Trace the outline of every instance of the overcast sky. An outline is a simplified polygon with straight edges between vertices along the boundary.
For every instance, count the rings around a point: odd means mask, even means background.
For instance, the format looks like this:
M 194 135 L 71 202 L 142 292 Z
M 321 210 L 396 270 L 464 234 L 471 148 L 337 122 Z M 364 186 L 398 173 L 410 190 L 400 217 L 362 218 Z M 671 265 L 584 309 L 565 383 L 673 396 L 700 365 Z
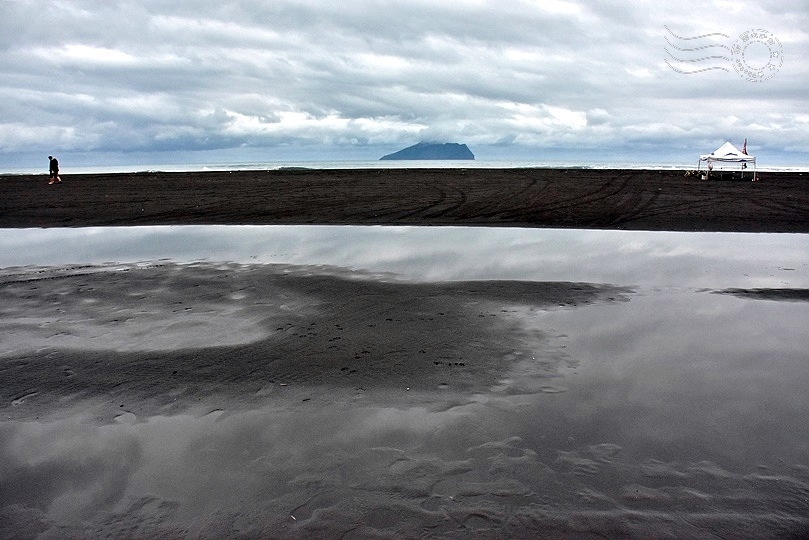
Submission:
M 562 0 L 395 1 L 255 0 L 134 1 L 130 0 L 0 1 L 0 168 L 23 164 L 37 165 L 50 153 L 91 164 L 94 159 L 162 163 L 203 156 L 207 159 L 376 158 L 424 139 L 467 143 L 479 159 L 511 158 L 540 159 L 579 153 L 585 157 L 662 155 L 688 161 L 728 140 L 740 146 L 746 136 L 751 154 L 809 164 L 809 1 L 801 0 L 770 2 L 691 0 L 646 2 Z M 740 41 L 742 33 L 761 28 L 780 42 L 767 47 L 761 40 Z M 741 58 L 747 67 L 764 68 L 751 83 L 737 73 L 732 62 Z M 734 44 L 750 44 L 741 57 L 731 51 Z M 684 40 L 705 34 L 726 34 Z

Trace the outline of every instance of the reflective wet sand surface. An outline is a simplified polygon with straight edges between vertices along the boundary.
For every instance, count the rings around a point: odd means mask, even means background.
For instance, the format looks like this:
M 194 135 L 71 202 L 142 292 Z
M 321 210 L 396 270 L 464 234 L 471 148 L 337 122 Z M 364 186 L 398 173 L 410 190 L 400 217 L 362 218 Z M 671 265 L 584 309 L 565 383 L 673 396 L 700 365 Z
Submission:
M 0 409 L 0 531 L 25 537 L 325 537 L 567 538 L 572 537 L 802 537 L 809 533 L 809 434 L 802 414 L 807 408 L 809 325 L 807 240 L 801 235 L 669 235 L 652 233 L 334 228 L 255 228 L 228 237 L 226 256 L 207 246 L 208 262 L 197 252 L 158 262 L 163 253 L 106 264 L 105 239 L 93 240 L 103 259 L 63 259 L 54 250 L 53 261 L 8 261 L 0 274 L 0 369 L 3 382 Z M 160 229 L 126 233 L 155 236 L 204 232 Z M 231 241 L 241 236 L 248 248 Z

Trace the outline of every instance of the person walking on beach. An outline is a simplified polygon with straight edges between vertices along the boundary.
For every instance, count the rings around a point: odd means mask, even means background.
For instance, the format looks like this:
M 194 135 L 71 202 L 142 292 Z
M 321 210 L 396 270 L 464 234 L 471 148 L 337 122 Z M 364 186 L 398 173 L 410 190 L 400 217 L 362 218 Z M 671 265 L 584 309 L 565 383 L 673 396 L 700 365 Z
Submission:
M 61 180 L 59 176 L 59 167 L 58 160 L 52 156 L 48 156 L 49 162 L 49 169 L 50 175 L 49 184 L 53 184 L 56 182 L 61 184 Z

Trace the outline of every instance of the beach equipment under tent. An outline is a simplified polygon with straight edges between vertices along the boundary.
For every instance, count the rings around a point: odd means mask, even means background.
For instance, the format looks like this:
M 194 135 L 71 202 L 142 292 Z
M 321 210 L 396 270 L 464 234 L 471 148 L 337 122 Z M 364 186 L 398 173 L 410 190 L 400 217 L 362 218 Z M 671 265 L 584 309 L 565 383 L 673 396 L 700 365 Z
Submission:
M 703 178 L 710 178 L 710 174 L 718 174 L 721 179 L 726 173 L 732 178 L 744 179 L 744 172 L 748 170 L 748 164 L 752 164 L 751 172 L 752 180 L 756 180 L 755 166 L 756 168 L 756 158 L 747 154 L 747 141 L 745 138 L 743 150 L 739 150 L 731 142 L 726 142 L 713 152 L 709 154 L 700 155 L 697 168 L 698 172 L 703 161 L 707 163 L 707 171 Z

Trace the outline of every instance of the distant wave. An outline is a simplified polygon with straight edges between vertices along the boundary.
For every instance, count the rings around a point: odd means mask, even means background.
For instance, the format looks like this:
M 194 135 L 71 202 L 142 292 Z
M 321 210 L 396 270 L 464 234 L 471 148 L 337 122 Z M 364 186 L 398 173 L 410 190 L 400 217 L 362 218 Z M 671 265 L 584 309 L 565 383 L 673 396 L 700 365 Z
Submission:
M 685 170 L 695 168 L 699 151 L 695 150 L 693 157 L 685 156 L 678 160 L 630 159 L 605 160 L 601 159 L 550 159 L 546 160 L 534 159 L 481 159 L 473 161 L 443 162 L 436 161 L 416 162 L 399 162 L 372 160 L 346 161 L 342 160 L 292 161 L 221 163 L 191 163 L 179 165 L 149 164 L 126 166 L 77 166 L 64 169 L 64 174 L 93 174 L 183 172 L 259 171 L 286 170 L 367 169 L 415 168 L 512 169 L 538 168 L 543 169 L 593 169 Z M 798 165 L 787 165 L 779 161 L 777 156 L 767 160 L 773 165 L 757 164 L 757 170 L 764 172 L 809 172 L 809 163 Z M 1 175 L 18 175 L 43 174 L 40 168 L 0 171 Z

